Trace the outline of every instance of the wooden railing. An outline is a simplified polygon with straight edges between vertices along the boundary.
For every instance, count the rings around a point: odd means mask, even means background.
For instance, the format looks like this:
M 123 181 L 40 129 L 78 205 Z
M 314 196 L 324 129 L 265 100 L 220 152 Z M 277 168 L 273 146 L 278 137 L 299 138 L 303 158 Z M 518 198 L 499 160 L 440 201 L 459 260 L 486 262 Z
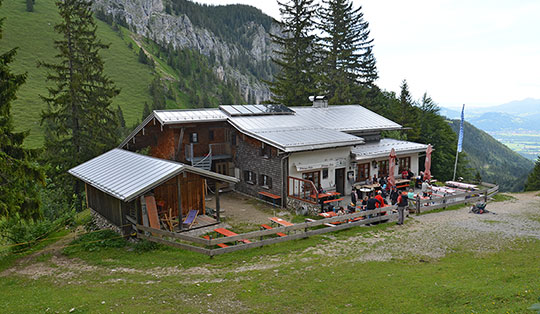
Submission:
M 300 200 L 309 203 L 314 204 L 318 204 L 318 192 L 313 182 L 309 180 L 288 176 L 287 187 L 288 197 Z
M 387 220 L 393 220 L 397 218 L 395 211 L 398 207 L 394 205 L 367 211 L 362 211 L 351 214 L 294 224 L 294 225 L 249 232 L 229 237 L 209 238 L 196 237 L 182 233 L 178 233 L 155 229 L 137 224 L 134 226 L 138 238 L 200 253 L 210 256 L 214 256 L 232 252 L 298 239 L 306 238 L 315 235 L 336 231 Z M 487 189 L 462 193 L 439 198 L 422 200 L 418 199 L 413 202 L 417 213 L 425 212 L 453 205 L 467 203 L 473 203 L 481 200 L 486 201 L 499 192 L 499 186 L 491 184 L 482 183 Z M 270 237 L 278 233 L 287 233 L 287 236 Z M 251 243 L 244 244 L 239 240 L 252 239 Z M 210 248 L 227 243 L 228 247 Z M 381 216 L 376 215 L 384 211 L 388 214 Z M 330 227 L 329 225 L 338 222 L 344 222 Z M 364 217 L 364 219 L 353 221 L 359 217 Z M 321 226 L 329 226 L 324 228 L 317 228 Z M 300 179 L 301 182 L 308 181 Z

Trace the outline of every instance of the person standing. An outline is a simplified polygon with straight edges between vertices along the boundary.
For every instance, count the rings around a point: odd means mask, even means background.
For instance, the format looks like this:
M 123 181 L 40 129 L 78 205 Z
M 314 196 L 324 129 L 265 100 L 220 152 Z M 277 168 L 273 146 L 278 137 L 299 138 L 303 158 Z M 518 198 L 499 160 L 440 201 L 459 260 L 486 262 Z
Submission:
M 351 197 L 351 202 L 355 207 L 356 205 L 358 196 L 357 192 L 356 187 L 354 187 L 352 188 Z
M 390 195 L 391 204 L 394 205 L 397 203 L 397 199 L 398 199 L 400 193 L 398 191 L 394 185 L 391 190 Z
M 425 180 L 422 184 L 422 191 L 423 197 L 428 197 L 429 195 L 430 190 L 431 188 L 428 182 L 426 181 Z
M 399 225 L 403 225 L 404 221 L 404 213 L 405 209 L 408 205 L 408 198 L 407 193 L 408 192 L 404 191 L 398 196 L 397 200 L 398 208 L 398 220 L 397 224 Z

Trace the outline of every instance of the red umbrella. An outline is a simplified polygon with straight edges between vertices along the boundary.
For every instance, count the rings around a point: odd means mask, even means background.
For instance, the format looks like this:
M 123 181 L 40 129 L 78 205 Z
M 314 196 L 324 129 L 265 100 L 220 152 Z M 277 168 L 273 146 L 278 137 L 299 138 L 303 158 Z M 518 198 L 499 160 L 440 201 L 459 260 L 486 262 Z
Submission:
M 395 162 L 397 157 L 394 148 L 392 148 L 389 157 L 390 157 L 389 162 L 389 174 L 388 183 L 389 187 L 391 187 L 396 186 L 394 174 L 395 172 Z
M 425 167 L 424 176 L 424 180 L 430 180 L 431 178 L 431 170 L 430 172 L 431 165 L 431 161 L 432 147 L 430 143 L 426 151 Z

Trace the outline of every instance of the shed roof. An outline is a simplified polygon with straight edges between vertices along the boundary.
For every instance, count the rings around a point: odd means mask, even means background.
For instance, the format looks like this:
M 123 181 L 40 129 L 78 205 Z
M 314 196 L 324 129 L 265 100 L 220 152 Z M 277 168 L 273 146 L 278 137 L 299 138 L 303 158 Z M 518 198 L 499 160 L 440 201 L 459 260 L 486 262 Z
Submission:
M 78 178 L 96 188 L 114 197 L 123 201 L 128 202 L 166 181 L 185 171 L 196 173 L 202 176 L 211 178 L 222 181 L 234 183 L 238 182 L 238 179 L 175 162 L 164 160 L 143 155 L 117 148 L 107 152 L 69 170 L 68 173 Z
M 427 145 L 413 142 L 404 141 L 393 139 L 388 138 L 384 138 L 377 142 L 369 143 L 359 146 L 354 147 L 351 152 L 355 157 L 356 160 L 360 160 L 376 158 L 383 157 L 388 157 L 392 148 L 394 148 L 397 154 L 417 153 L 425 151 L 427 149 Z

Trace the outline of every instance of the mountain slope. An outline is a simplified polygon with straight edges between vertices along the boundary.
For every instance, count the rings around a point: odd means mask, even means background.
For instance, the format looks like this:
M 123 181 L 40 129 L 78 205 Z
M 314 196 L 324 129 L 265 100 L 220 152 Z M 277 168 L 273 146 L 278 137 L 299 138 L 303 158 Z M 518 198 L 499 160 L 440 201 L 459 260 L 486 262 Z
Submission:
M 12 70 L 16 73 L 28 72 L 27 82 L 19 89 L 18 98 L 13 104 L 14 124 L 17 130 L 30 130 L 30 134 L 24 145 L 31 147 L 39 147 L 43 140 L 40 125 L 40 113 L 45 105 L 38 95 L 47 95 L 46 87 L 52 85 L 45 81 L 46 71 L 36 66 L 38 60 L 49 62 L 54 61 L 54 57 L 57 53 L 52 43 L 58 36 L 53 29 L 59 18 L 54 1 L 37 1 L 34 7 L 34 12 L 26 12 L 25 1 L 4 1 L 0 12 L 0 16 L 5 17 L 4 24 L 4 36 L 0 50 L 4 51 L 15 47 L 19 47 Z M 130 37 L 113 31 L 111 27 L 101 21 L 97 21 L 99 38 L 105 43 L 111 43 L 110 49 L 101 52 L 105 63 L 105 71 L 117 85 L 121 89 L 121 93 L 113 101 L 114 109 L 118 104 L 122 108 L 127 125 L 131 125 L 140 119 L 144 102 L 151 100 L 148 90 L 148 86 L 152 80 L 153 74 L 152 68 L 137 61 L 136 51 L 128 46 L 131 41 Z
M 498 183 L 503 191 L 522 191 L 527 177 L 534 165 L 531 161 L 523 157 L 496 140 L 484 131 L 478 129 L 466 121 L 464 127 L 463 151 L 468 154 L 469 161 L 471 167 L 478 170 L 484 181 L 489 182 Z M 457 133 L 459 130 L 460 120 L 451 120 L 450 124 L 453 130 Z

